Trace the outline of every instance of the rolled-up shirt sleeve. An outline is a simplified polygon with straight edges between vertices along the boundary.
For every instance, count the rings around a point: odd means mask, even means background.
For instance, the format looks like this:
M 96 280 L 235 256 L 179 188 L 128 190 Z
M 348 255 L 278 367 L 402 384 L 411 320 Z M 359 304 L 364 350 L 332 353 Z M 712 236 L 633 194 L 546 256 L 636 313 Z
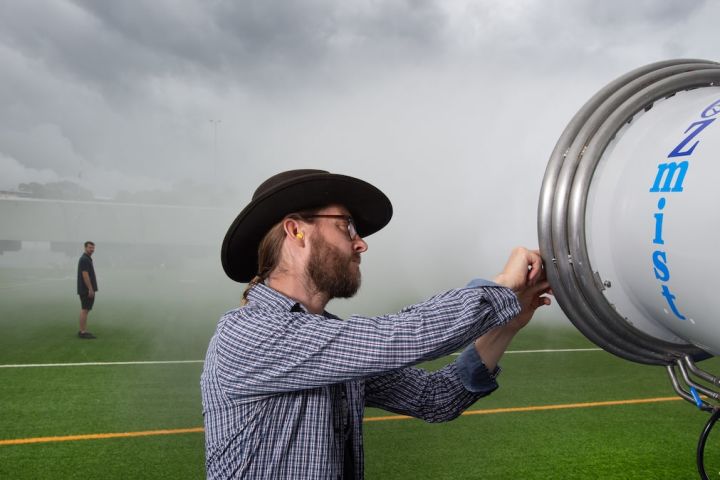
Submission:
M 502 370 L 498 365 L 491 372 L 484 364 L 472 341 L 453 362 L 442 369 L 432 373 L 416 368 L 401 369 L 388 374 L 368 379 L 366 383 L 367 404 L 394 412 L 413 416 L 429 422 L 441 422 L 451 420 L 460 414 L 479 399 L 490 394 L 499 388 L 496 379 Z M 491 290 L 497 288 L 503 291 L 508 290 L 494 282 L 482 279 L 475 279 L 467 284 L 465 288 Z M 512 312 L 510 316 L 517 313 L 519 309 Z
M 492 281 L 480 278 L 477 278 L 470 281 L 466 286 L 466 288 L 471 288 L 492 287 L 500 287 L 502 286 Z
M 491 373 L 482 361 L 472 343 L 466 347 L 457 360 L 458 373 L 463 384 L 468 391 L 476 393 L 488 394 L 499 388 L 495 378 L 501 373 L 501 369 L 498 365 Z M 470 281 L 465 288 L 501 287 L 493 281 L 477 278 Z
M 475 393 L 489 394 L 498 388 L 496 378 L 502 370 L 498 365 L 492 372 L 488 370 L 475 349 L 474 344 L 469 344 L 456 360 L 458 375 L 464 387 L 469 391 Z

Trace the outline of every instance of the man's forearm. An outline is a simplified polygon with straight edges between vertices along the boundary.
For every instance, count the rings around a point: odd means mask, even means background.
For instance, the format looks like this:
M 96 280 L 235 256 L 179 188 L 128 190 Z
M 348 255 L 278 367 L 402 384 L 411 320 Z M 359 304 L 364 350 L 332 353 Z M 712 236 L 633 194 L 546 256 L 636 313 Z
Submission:
M 88 272 L 84 271 L 82 273 L 83 280 L 89 292 L 90 291 L 94 291 L 92 284 L 90 280 Z
M 488 370 L 494 370 L 505 351 L 514 337 L 518 330 L 513 325 L 507 324 L 506 325 L 492 329 L 480 337 L 475 342 L 475 349 Z

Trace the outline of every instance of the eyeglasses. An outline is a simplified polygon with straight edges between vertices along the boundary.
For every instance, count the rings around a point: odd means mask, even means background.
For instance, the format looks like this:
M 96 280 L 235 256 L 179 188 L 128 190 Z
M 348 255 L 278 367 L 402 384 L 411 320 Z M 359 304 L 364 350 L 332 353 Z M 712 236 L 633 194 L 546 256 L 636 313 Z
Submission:
M 352 216 L 347 215 L 333 214 L 315 214 L 311 215 L 304 215 L 300 217 L 304 219 L 319 218 L 335 218 L 345 220 L 347 223 L 347 230 L 350 240 L 353 241 L 358 235 L 354 221 Z

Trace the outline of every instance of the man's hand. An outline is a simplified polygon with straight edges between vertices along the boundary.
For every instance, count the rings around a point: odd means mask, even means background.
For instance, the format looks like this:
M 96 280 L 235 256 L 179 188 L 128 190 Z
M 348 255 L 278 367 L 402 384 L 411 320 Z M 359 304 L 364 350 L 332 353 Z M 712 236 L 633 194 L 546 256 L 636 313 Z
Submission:
M 517 247 L 512 252 L 509 259 L 501 273 L 495 277 L 494 282 L 513 290 L 517 296 L 521 306 L 521 312 L 504 326 L 493 329 L 489 331 L 475 341 L 475 347 L 478 354 L 488 369 L 492 372 L 513 338 L 518 331 L 529 323 L 536 309 L 544 305 L 550 305 L 551 301 L 545 294 L 553 294 L 549 284 L 546 279 L 539 251 Z
M 551 305 L 551 300 L 545 294 L 552 294 L 550 286 L 546 279 L 541 257 L 538 250 L 531 250 L 521 247 L 516 247 L 512 252 L 502 272 L 495 277 L 494 282 L 511 289 L 516 293 L 520 302 L 522 309 L 519 315 L 509 322 L 507 326 L 517 331 L 527 325 L 537 308 L 544 305 Z
M 95 294 L 94 290 L 93 289 L 89 289 L 88 294 L 88 298 L 94 298 Z
M 516 293 L 521 306 L 521 312 L 509 322 L 506 326 L 514 329 L 518 331 L 528 324 L 537 309 L 542 306 L 551 304 L 551 299 L 544 295 L 552 293 L 549 283 L 544 278 L 543 272 L 543 279 L 537 283 L 526 288 Z
M 516 247 L 512 251 L 510 256 L 502 272 L 495 277 L 494 282 L 500 285 L 511 289 L 516 293 L 537 282 L 543 274 L 542 265 L 542 259 L 538 250 L 529 250 L 523 247 Z

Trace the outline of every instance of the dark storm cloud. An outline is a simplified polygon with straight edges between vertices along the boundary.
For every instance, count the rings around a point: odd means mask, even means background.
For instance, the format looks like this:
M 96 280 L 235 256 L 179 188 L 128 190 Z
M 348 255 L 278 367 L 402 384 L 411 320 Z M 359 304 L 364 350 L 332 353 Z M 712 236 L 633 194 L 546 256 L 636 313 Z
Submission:
M 140 45 L 162 58 L 175 59 L 184 64 L 212 70 L 228 70 L 251 73 L 257 68 L 289 67 L 309 70 L 338 54 L 343 54 L 372 45 L 382 45 L 391 50 L 403 46 L 410 49 L 434 44 L 444 21 L 442 10 L 432 2 L 421 0 L 378 2 L 359 6 L 354 2 L 313 1 L 307 2 L 276 1 L 210 2 L 201 5 L 185 2 L 78 2 L 110 31 Z
M 30 58 L 40 59 L 56 72 L 71 75 L 77 82 L 88 83 L 106 91 L 112 87 L 121 90 L 137 87 L 137 83 L 149 78 L 171 76 L 203 77 L 241 84 L 274 83 L 290 83 L 309 75 L 318 68 L 346 55 L 366 56 L 368 52 L 377 60 L 396 60 L 411 55 L 431 52 L 439 43 L 445 20 L 442 10 L 431 1 L 398 1 L 364 5 L 351 2 L 234 2 L 142 1 L 102 2 L 78 0 L 74 2 L 9 2 L 0 7 L 0 34 L 5 43 Z
M 124 84 L 128 87 L 139 79 L 154 75 L 163 75 L 182 70 L 187 65 L 184 57 L 173 53 L 173 49 L 192 52 L 193 41 L 174 42 L 174 32 L 185 31 L 183 38 L 187 39 L 191 34 L 190 29 L 183 25 L 179 19 L 152 9 L 156 2 L 146 2 L 125 10 L 129 14 L 122 16 L 117 14 L 104 16 L 100 15 L 91 8 L 95 3 L 84 5 L 65 2 L 15 2 L 5 5 L 0 13 L 1 30 L 6 42 L 29 58 L 43 62 L 53 74 L 60 76 L 69 75 L 77 82 L 90 85 L 107 91 L 109 86 L 117 87 Z M 149 42 L 145 32 L 155 32 L 153 43 Z M 103 4 L 109 7 L 119 2 L 108 2 Z M 196 58 L 206 58 L 206 55 L 198 54 Z M 194 18 L 195 25 L 202 19 Z
M 569 3 L 571 7 L 575 10 L 577 14 L 586 16 L 593 24 L 600 25 L 611 30 L 624 26 L 631 28 L 646 25 L 654 27 L 660 27 L 680 23 L 691 17 L 696 12 L 701 10 L 710 0 L 697 0 L 684 2 L 675 0 L 642 0 L 623 2 L 621 10 L 615 2 L 601 2 L 590 0 Z
M 70 76 L 74 81 L 101 90 L 105 95 L 145 99 L 148 80 L 182 77 L 221 88 L 236 86 L 252 89 L 300 87 L 306 82 L 332 82 L 347 69 L 398 68 L 405 64 L 428 63 L 457 54 L 458 47 L 471 56 L 511 63 L 521 59 L 532 64 L 538 62 L 538 41 L 546 42 L 552 62 L 580 58 L 589 51 L 595 53 L 600 42 L 634 42 L 634 33 L 657 31 L 691 17 L 705 3 L 668 0 L 628 2 L 564 1 L 508 3 L 503 9 L 491 2 L 443 2 L 436 0 L 409 0 L 378 2 L 290 1 L 281 0 L 240 2 L 175 0 L 104 2 L 77 0 L 73 2 L 5 2 L 0 8 L 0 37 L 5 45 L 47 65 L 51 73 Z
M 400 158 L 424 159 L 429 151 L 454 151 L 468 144 L 468 124 L 488 131 L 521 90 L 531 103 L 549 92 L 563 91 L 553 111 L 563 116 L 610 78 L 650 61 L 677 56 L 713 57 L 707 32 L 718 9 L 711 2 L 655 1 L 481 1 L 464 0 L 328 1 L 196 1 L 192 0 L 114 1 L 10 0 L 0 3 L 0 150 L 14 168 L 47 169 L 62 177 L 77 177 L 95 168 L 107 181 L 149 184 L 154 178 L 165 183 L 191 178 L 218 181 L 243 172 L 243 178 L 261 177 L 270 163 L 280 168 L 302 161 L 332 163 L 332 158 L 379 158 L 387 151 Z M 225 177 L 208 172 L 232 169 Z

